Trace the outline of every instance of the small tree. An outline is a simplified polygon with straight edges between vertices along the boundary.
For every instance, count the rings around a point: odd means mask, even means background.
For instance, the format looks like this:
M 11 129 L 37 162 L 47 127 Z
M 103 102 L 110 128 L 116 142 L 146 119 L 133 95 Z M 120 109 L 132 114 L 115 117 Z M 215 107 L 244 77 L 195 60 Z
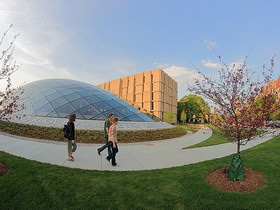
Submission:
M 1 67 L 0 74 L 0 81 L 3 82 L 6 80 L 6 86 L 5 90 L 1 90 L 0 93 L 0 119 L 9 119 L 10 113 L 11 115 L 14 111 L 20 109 L 17 105 L 18 94 L 16 97 L 13 93 L 14 93 L 16 89 L 13 89 L 11 85 L 11 81 L 10 76 L 21 67 L 17 64 L 13 57 L 15 46 L 14 44 L 16 39 L 18 36 L 18 34 L 14 36 L 10 43 L 5 45 L 6 37 L 8 33 L 12 26 L 12 24 L 3 34 L 0 41 L 0 52 L 3 52 L 0 56 L 0 63 Z
M 262 88 L 270 81 L 273 73 L 274 62 L 274 58 L 271 59 L 271 65 L 268 69 L 263 66 L 263 79 L 255 78 L 254 72 L 250 69 L 247 68 L 246 59 L 241 66 L 232 65 L 228 65 L 223 62 L 219 55 L 219 60 L 223 67 L 218 71 L 218 75 L 216 80 L 203 74 L 199 69 L 197 73 L 201 76 L 201 80 L 196 80 L 194 85 L 189 87 L 189 90 L 205 97 L 215 103 L 215 111 L 219 116 L 213 122 L 227 137 L 229 141 L 237 142 L 237 156 L 234 156 L 234 159 L 238 158 L 240 163 L 240 146 L 244 145 L 254 137 L 257 133 L 258 129 L 262 128 L 273 109 L 279 109 L 279 103 L 275 107 L 275 97 L 272 93 L 262 92 Z M 233 180 L 241 180 L 245 177 L 240 173 L 244 173 L 243 166 L 236 175 L 235 177 L 229 177 Z
M 184 124 L 185 124 L 187 119 L 187 115 L 184 109 L 181 113 L 180 118 L 180 119 L 183 123 Z
M 174 114 L 171 112 L 167 112 L 165 116 L 165 118 L 168 123 L 172 123 L 172 121 L 174 118 Z

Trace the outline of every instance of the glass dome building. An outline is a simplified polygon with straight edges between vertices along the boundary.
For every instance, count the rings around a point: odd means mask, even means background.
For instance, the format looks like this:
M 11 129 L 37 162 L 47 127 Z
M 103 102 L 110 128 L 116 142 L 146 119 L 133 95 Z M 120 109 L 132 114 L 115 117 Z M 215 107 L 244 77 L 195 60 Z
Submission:
M 18 113 L 20 114 L 30 116 L 61 118 L 65 118 L 71 113 L 76 113 L 77 119 L 90 120 L 106 120 L 109 113 L 113 113 L 121 121 L 148 122 L 153 122 L 153 120 L 144 114 L 140 113 L 131 105 L 105 90 L 90 84 L 78 81 L 65 79 L 47 79 L 30 83 L 23 86 L 23 92 L 19 97 L 18 103 L 19 105 L 23 104 L 25 108 Z

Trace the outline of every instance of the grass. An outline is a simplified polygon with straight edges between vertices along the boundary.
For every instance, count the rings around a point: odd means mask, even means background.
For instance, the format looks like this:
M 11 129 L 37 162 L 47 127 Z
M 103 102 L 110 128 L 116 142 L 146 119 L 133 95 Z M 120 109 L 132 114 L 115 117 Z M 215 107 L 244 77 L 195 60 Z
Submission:
M 21 124 L 12 122 L 2 121 L 0 119 L 0 131 L 15 135 L 33 138 L 49 140 L 60 141 L 65 141 L 63 135 L 62 128 L 63 124 L 61 128 L 48 127 L 34 126 L 36 125 Z M 173 138 L 183 136 L 188 132 L 184 129 L 179 127 L 174 127 L 168 129 L 148 130 L 142 131 L 144 130 L 128 131 L 118 131 L 118 138 L 119 142 L 141 142 L 155 140 L 160 140 Z M 89 130 L 80 130 L 76 129 L 77 142 L 84 143 L 104 143 L 104 135 L 103 131 Z
M 200 127 L 207 126 L 207 124 L 193 124 L 187 123 L 189 124 L 178 124 L 178 127 L 181 128 L 186 129 L 184 130 L 190 131 L 194 133 L 198 131 L 200 129 L 202 128 Z
M 212 133 L 211 137 L 210 137 L 204 141 L 197 144 L 191 145 L 187 147 L 183 148 L 184 149 L 196 148 L 200 147 L 204 147 L 216 145 L 227 143 L 229 143 L 230 142 L 220 130 L 210 125 L 210 126 L 208 125 L 212 130 L 213 133 Z M 261 130 L 257 132 L 257 135 L 261 135 L 259 134 L 264 133 L 264 131 L 261 131 Z
M 210 146 L 221 144 L 227 143 L 229 142 L 225 137 L 222 132 L 217 129 L 218 128 L 211 128 L 213 132 L 213 135 L 212 133 L 211 137 L 204 141 L 197 144 L 195 144 L 185 148 L 184 149 L 194 148 Z
M 189 209 L 193 210 L 214 209 L 280 209 L 280 203 L 279 195 L 280 187 L 280 137 L 278 136 L 271 140 L 252 149 L 241 152 L 245 167 L 259 171 L 265 175 L 266 182 L 264 187 L 252 193 L 243 193 L 225 192 L 217 189 L 209 185 L 205 179 L 208 173 L 218 168 L 229 166 L 231 160 L 230 156 L 223 158 L 185 166 L 159 170 L 128 172 L 92 171 L 87 170 L 73 169 L 45 164 L 17 157 L 0 152 L 0 162 L 9 165 L 9 172 L 0 178 L 0 209 L 118 209 Z

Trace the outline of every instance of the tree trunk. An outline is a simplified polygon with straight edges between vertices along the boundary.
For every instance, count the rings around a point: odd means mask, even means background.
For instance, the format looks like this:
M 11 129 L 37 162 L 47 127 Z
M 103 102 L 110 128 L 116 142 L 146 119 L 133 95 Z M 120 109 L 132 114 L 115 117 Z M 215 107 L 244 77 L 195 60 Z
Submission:
M 241 140 L 238 140 L 237 145 L 237 154 L 240 154 L 240 152 Z

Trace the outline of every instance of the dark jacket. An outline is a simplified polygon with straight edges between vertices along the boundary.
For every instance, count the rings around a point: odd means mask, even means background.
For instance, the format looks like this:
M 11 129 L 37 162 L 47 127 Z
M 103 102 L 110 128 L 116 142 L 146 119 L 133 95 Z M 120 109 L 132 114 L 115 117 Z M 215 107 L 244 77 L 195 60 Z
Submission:
M 74 140 L 75 134 L 75 126 L 73 122 L 69 122 L 67 123 L 69 134 L 68 140 Z

